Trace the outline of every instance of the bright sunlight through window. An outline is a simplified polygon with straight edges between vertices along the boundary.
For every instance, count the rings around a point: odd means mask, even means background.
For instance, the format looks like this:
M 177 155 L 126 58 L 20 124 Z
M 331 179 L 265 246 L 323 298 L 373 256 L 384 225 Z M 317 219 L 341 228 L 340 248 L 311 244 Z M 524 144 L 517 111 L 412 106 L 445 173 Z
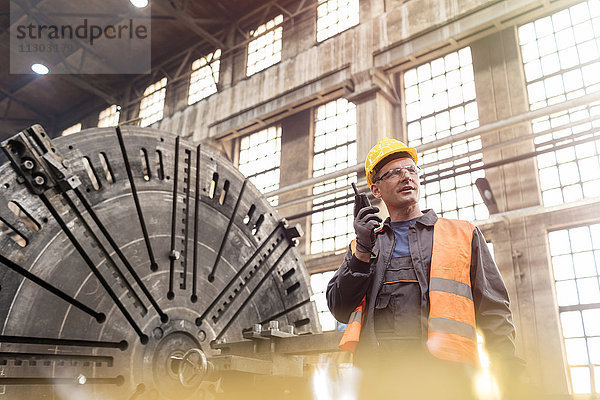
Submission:
M 338 99 L 317 107 L 315 117 L 314 156 L 313 161 L 313 176 L 322 176 L 355 165 L 357 161 L 356 138 L 356 106 L 344 99 Z M 335 208 L 324 211 L 318 211 L 312 214 L 311 239 L 311 254 L 337 250 L 345 248 L 354 237 L 353 220 L 353 199 L 348 200 L 348 196 L 353 190 L 349 189 L 315 199 L 312 204 L 314 209 L 337 204 Z M 314 186 L 312 194 L 318 194 L 340 188 L 349 187 L 351 182 L 356 182 L 356 172 Z
M 408 138 L 410 146 L 416 146 L 454 135 L 479 126 L 472 60 L 470 48 L 466 47 L 459 50 L 407 71 L 404 74 L 406 113 L 408 124 Z M 421 209 L 432 209 L 443 217 L 470 220 L 485 219 L 490 215 L 474 183 L 476 179 L 485 176 L 483 170 L 457 173 L 482 164 L 481 140 L 479 136 L 427 151 L 420 155 L 420 162 L 426 166 L 423 170 L 425 177 L 421 200 Z
M 600 394 L 600 289 L 599 285 L 600 265 L 600 224 L 591 225 L 549 232 L 548 237 L 551 252 L 557 299 L 568 368 L 570 375 L 573 393 L 578 394 Z
M 239 166 L 239 170 L 263 193 L 279 189 L 280 171 L 281 145 L 281 126 L 272 126 L 256 133 L 243 137 L 240 141 Z M 272 205 L 278 205 L 278 197 L 274 196 L 268 199 Z
M 61 136 L 65 136 L 73 134 L 81 131 L 82 127 L 82 125 L 80 122 L 69 127 L 62 131 Z
M 326 292 L 327 284 L 334 275 L 335 271 L 328 271 L 326 272 L 310 274 L 310 278 L 311 286 L 313 293 L 311 300 L 315 301 L 320 323 L 323 331 L 331 331 L 335 330 L 337 326 L 337 322 L 328 309 L 326 297 Z
M 144 92 L 144 96 L 141 102 L 139 116 L 141 119 L 140 125 L 143 127 L 149 126 L 153 123 L 162 119 L 164 107 L 166 91 L 167 78 L 165 77 L 159 81 L 147 87 Z
M 116 105 L 112 105 L 99 113 L 98 127 L 113 127 L 117 126 L 119 122 L 120 112 L 120 107 Z
M 204 57 L 199 58 L 192 63 L 192 73 L 190 79 L 190 83 L 188 97 L 188 105 L 193 104 L 217 92 L 217 86 L 219 79 L 220 57 L 222 50 L 218 49 Z
M 317 41 L 320 42 L 352 27 L 359 23 L 359 0 L 319 0 L 319 5 L 317 8 Z
M 532 110 L 576 98 L 600 90 L 600 3 L 596 1 L 584 2 L 522 26 L 518 30 L 530 106 Z M 536 151 L 546 151 L 536 157 L 544 206 L 549 206 L 578 200 L 587 197 L 600 196 L 600 135 L 597 130 L 600 125 L 600 102 L 532 120 L 533 133 L 541 133 L 535 140 Z M 574 145 L 568 143 L 587 139 L 591 140 Z
M 281 61 L 282 39 L 282 33 L 283 29 L 281 25 L 283 21 L 283 14 L 278 16 L 264 24 L 259 26 L 256 30 L 250 31 L 250 37 L 257 37 L 248 44 L 247 70 L 246 75 L 250 76 L 271 66 Z

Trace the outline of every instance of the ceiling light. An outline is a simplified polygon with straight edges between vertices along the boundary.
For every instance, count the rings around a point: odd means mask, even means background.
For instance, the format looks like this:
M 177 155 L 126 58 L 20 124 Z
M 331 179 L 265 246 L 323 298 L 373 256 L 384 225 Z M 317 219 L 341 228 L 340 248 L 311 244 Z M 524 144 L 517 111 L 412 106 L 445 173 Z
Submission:
M 147 6 L 149 2 L 148 0 L 130 0 L 131 4 L 138 8 L 143 8 Z
M 49 70 L 45 65 L 38 63 L 31 65 L 31 69 L 37 74 L 43 75 L 48 74 Z

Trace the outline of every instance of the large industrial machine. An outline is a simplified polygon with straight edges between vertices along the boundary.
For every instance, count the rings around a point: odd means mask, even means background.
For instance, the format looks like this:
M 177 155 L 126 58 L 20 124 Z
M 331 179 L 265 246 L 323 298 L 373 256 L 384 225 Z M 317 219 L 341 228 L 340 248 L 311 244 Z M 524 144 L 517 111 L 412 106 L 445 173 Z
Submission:
M 94 129 L 52 140 L 38 124 L 1 143 L 8 161 L 0 169 L 0 399 L 173 399 L 250 398 L 271 395 L 275 398 L 306 398 L 313 356 L 335 350 L 340 333 L 321 334 L 315 306 L 310 299 L 309 275 L 295 246 L 301 230 L 286 223 L 253 185 L 224 158 L 207 148 L 158 130 L 129 127 Z

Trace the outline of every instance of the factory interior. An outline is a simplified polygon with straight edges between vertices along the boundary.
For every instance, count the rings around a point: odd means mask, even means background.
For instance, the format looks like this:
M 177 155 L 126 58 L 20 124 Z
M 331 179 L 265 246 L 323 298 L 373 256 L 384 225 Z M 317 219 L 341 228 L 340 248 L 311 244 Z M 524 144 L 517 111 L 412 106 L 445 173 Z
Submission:
M 433 209 L 439 217 L 469 221 L 480 229 L 506 286 L 516 331 L 516 355 L 524 361 L 527 383 L 546 399 L 600 399 L 600 0 L 88 0 L 84 6 L 63 0 L 3 0 L 0 12 L 0 148 L 0 399 L 189 399 L 254 398 L 245 391 L 255 386 L 260 398 L 351 399 L 352 355 L 336 348 L 346 325 L 335 320 L 326 301 L 326 286 L 345 258 L 354 235 L 354 184 L 366 194 L 365 157 L 382 138 L 398 139 L 419 152 L 420 210 Z M 129 48 L 111 48 L 108 39 L 94 43 L 76 37 L 41 48 L 40 36 L 28 43 L 38 26 L 64 26 L 85 15 L 89 23 L 142 23 L 145 35 Z M 500 399 L 483 338 L 479 335 L 481 369 L 477 384 L 480 399 Z M 383 219 L 388 216 L 384 203 L 371 196 Z M 134 60 L 135 68 L 126 71 L 123 59 Z

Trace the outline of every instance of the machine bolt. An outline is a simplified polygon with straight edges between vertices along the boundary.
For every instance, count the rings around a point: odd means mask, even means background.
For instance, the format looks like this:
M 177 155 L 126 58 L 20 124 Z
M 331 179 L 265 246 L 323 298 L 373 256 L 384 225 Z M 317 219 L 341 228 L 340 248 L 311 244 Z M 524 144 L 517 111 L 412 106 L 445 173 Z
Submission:
M 70 163 L 69 162 L 68 160 L 63 160 L 62 163 L 63 167 L 68 168 L 69 168 Z
M 180 252 L 175 250 L 172 250 L 169 255 L 170 260 L 178 260 L 180 257 Z
M 34 168 L 35 164 L 30 160 L 25 160 L 22 164 L 25 169 L 28 170 L 32 170 Z
M 160 340 L 163 336 L 164 332 L 163 331 L 160 327 L 156 327 L 153 331 L 153 335 L 156 340 Z
M 40 186 L 44 185 L 45 181 L 44 177 L 40 175 L 39 175 L 34 178 L 34 182 L 35 184 Z
M 279 328 L 279 326 L 278 321 L 270 321 L 269 324 L 269 329 L 276 330 L 280 329 Z
M 254 324 L 253 327 L 253 331 L 256 333 L 261 333 L 262 329 L 262 328 L 261 324 Z

